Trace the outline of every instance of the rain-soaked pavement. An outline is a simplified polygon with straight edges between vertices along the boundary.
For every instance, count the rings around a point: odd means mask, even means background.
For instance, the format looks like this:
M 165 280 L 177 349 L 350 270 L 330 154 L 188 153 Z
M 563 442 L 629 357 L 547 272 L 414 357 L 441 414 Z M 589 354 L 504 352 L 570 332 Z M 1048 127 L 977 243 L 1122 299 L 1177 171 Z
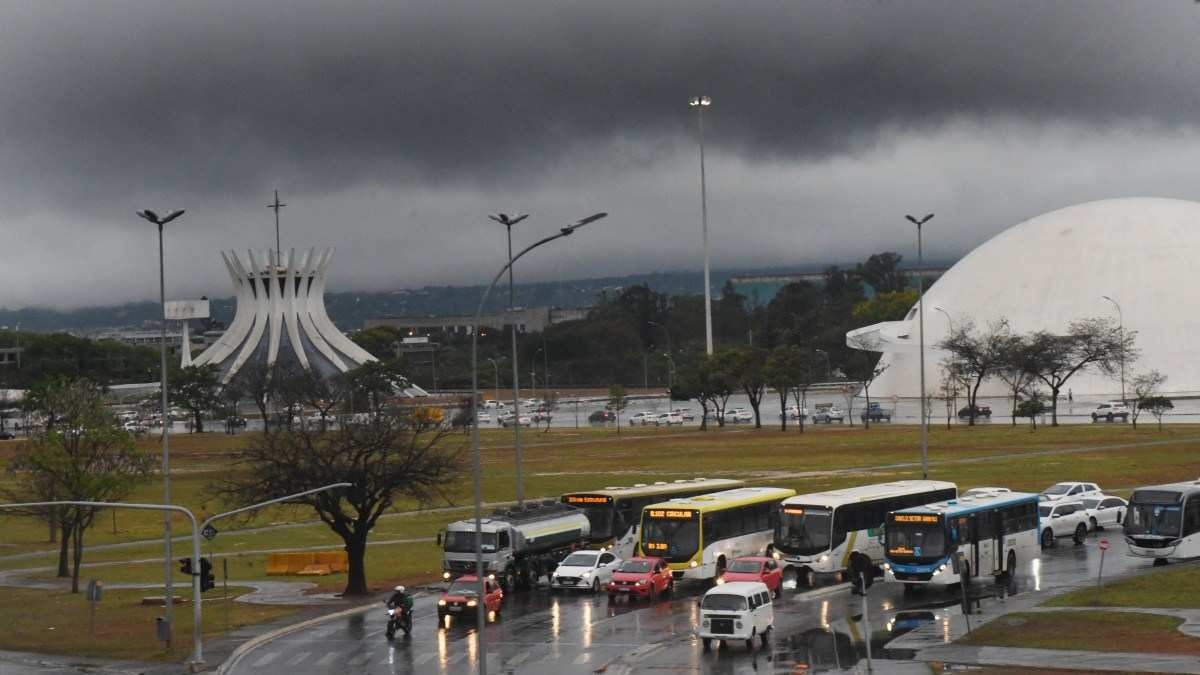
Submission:
M 740 643 L 705 653 L 694 634 L 698 613 L 697 601 L 704 587 L 679 584 L 675 597 L 652 604 L 619 602 L 611 605 L 605 595 L 552 595 L 544 588 L 506 596 L 501 617 L 485 629 L 489 673 L 624 673 L 628 672 L 789 673 L 803 663 L 813 672 L 855 669 L 867 658 L 911 659 L 912 652 L 888 650 L 886 645 L 901 634 L 959 612 L 957 591 L 928 589 L 906 595 L 898 585 L 875 583 L 869 591 L 865 620 L 862 597 L 851 595 L 846 585 L 827 586 L 794 595 L 786 591 L 775 607 L 775 627 L 769 647 L 750 650 Z M 467 623 L 442 630 L 435 625 L 434 594 L 417 601 L 413 634 L 390 643 L 384 637 L 384 608 L 320 624 L 261 644 L 230 663 L 227 672 L 296 675 L 308 673 L 461 673 L 473 671 L 479 652 L 475 627 Z M 1036 559 L 1019 563 L 1020 572 L 1007 592 L 1016 593 L 1079 584 L 1096 577 L 1100 561 L 1098 539 L 1107 538 L 1111 545 L 1104 559 L 1105 577 L 1149 566 L 1149 562 L 1127 556 L 1119 531 L 1090 535 L 1084 545 L 1076 547 L 1066 538 Z M 997 589 L 980 580 L 972 590 L 987 607 Z

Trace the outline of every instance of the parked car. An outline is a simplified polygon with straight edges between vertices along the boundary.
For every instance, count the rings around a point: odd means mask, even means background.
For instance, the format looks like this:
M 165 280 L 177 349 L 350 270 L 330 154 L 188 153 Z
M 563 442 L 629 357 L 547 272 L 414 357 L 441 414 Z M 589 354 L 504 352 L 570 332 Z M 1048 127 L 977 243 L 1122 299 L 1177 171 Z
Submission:
M 868 421 L 873 422 L 879 422 L 886 421 L 890 423 L 892 419 L 892 410 L 883 408 L 879 403 L 872 402 L 868 406 L 859 416 L 864 423 Z
M 12 440 L 16 438 L 11 432 L 5 431 L 0 430 L 0 440 Z
M 690 408 L 678 408 L 671 411 L 672 413 L 680 416 L 683 420 L 688 421 L 695 421 L 695 415 Z
M 477 423 L 489 423 L 492 421 L 492 417 L 489 413 L 485 412 L 477 412 Z
M 439 627 L 447 626 L 449 617 L 464 616 L 473 621 L 477 618 L 478 592 L 478 578 L 472 574 L 467 574 L 454 580 L 437 602 L 438 623 Z M 504 594 L 499 584 L 490 579 L 485 579 L 485 609 L 495 619 L 499 618 Z
M 990 419 L 992 412 L 990 406 L 980 405 L 974 406 L 975 414 L 975 418 L 979 419 L 983 418 Z M 967 420 L 971 418 L 971 414 L 972 406 L 968 405 L 960 409 L 957 414 L 958 419 L 963 420 Z
M 811 420 L 812 424 L 824 423 L 829 424 L 836 420 L 840 424 L 844 422 L 845 414 L 841 409 L 830 403 L 818 403 L 815 407 Z
M 735 559 L 729 563 L 723 575 L 715 579 L 718 585 L 734 582 L 745 581 L 759 581 L 766 585 L 769 592 L 775 597 L 779 597 L 782 579 L 782 570 L 774 558 L 766 556 L 744 556 Z
M 719 645 L 725 645 L 727 640 L 738 639 L 745 640 L 748 649 L 753 648 L 754 637 L 760 638 L 763 648 L 767 646 L 770 632 L 773 626 L 773 608 L 769 591 L 763 583 L 741 581 L 716 586 L 706 592 L 700 603 L 701 623 L 698 633 L 705 650 L 709 650 L 712 640 L 720 640 Z
M 588 421 L 592 423 L 601 423 L 612 422 L 616 420 L 616 414 L 609 410 L 597 410 L 588 415 Z
M 1091 418 L 1094 423 L 1103 420 L 1109 422 L 1113 422 L 1117 417 L 1122 422 L 1127 422 L 1130 414 L 1130 412 L 1126 404 L 1121 401 L 1108 401 L 1099 405 L 1091 414 Z
M 528 427 L 532 425 L 532 419 L 526 415 L 521 415 L 518 419 L 514 414 L 509 414 L 499 418 L 498 422 L 501 426 L 506 428 L 511 426 L 515 423 L 519 423 L 521 426 Z
M 789 420 L 798 420 L 806 418 L 808 413 L 807 409 L 802 409 L 796 405 L 792 405 L 787 407 L 784 411 L 781 411 L 780 415 L 781 419 L 786 415 Z
M 1040 492 L 1040 500 L 1045 501 L 1056 501 L 1066 499 L 1077 500 L 1089 496 L 1101 496 L 1102 490 L 1094 483 L 1072 482 L 1059 482 Z
M 571 553 L 556 568 L 551 576 L 551 589 L 589 589 L 594 592 L 598 592 L 609 584 L 615 571 L 622 561 L 609 551 L 591 550 L 584 550 Z
M 650 424 L 653 424 L 657 416 L 657 413 L 649 412 L 638 412 L 630 416 L 628 423 L 630 426 Z
M 1099 530 L 1110 525 L 1121 525 L 1129 502 L 1119 497 L 1104 495 L 1086 497 L 1080 500 L 1087 512 L 1090 530 Z
M 1012 491 L 1008 488 L 1002 487 L 977 487 L 966 490 L 959 495 L 960 498 L 992 495 L 1000 493 L 1007 493 Z
M 540 409 L 531 414 L 532 421 L 536 423 L 543 423 L 541 422 L 549 423 L 552 419 L 552 413 L 544 409 Z
M 742 423 L 754 422 L 754 414 L 750 409 L 738 407 L 725 412 L 724 418 L 724 422 L 733 424 Z
M 1060 501 L 1051 503 L 1042 502 L 1039 506 L 1039 514 L 1042 531 L 1040 537 L 1041 548 L 1047 548 L 1054 546 L 1058 538 L 1070 536 L 1077 546 L 1082 544 L 1088 532 L 1088 513 L 1081 501 Z
M 661 426 L 682 425 L 684 421 L 683 417 L 675 413 L 662 413 L 655 418 L 654 423 L 657 426 Z
M 614 601 L 618 595 L 627 595 L 631 598 L 636 597 L 643 597 L 654 600 L 663 594 L 672 594 L 674 582 L 669 566 L 664 559 L 657 557 L 635 557 L 623 561 L 612 575 L 612 579 L 607 588 L 609 600 Z

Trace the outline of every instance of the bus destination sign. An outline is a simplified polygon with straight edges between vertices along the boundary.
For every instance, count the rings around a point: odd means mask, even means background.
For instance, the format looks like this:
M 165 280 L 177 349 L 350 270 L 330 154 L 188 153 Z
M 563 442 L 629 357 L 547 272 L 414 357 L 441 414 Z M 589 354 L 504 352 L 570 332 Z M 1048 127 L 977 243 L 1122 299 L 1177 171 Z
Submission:
M 936 514 L 894 514 L 892 520 L 898 523 L 912 523 L 935 524 L 939 522 L 940 517 Z
M 648 517 L 658 519 L 691 519 L 695 516 L 695 512 L 690 510 L 668 509 L 652 509 L 648 511 Z
M 572 494 L 564 496 L 564 502 L 568 504 L 608 504 L 612 502 L 612 497 L 604 495 Z

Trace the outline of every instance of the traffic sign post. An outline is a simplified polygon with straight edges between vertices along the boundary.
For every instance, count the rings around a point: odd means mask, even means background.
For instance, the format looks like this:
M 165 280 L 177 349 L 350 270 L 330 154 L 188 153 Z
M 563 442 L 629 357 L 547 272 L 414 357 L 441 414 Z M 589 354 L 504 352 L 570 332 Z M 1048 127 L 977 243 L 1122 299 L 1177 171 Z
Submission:
M 1107 539 L 1100 539 L 1098 543 L 1100 551 L 1100 556 L 1097 585 L 1101 585 L 1103 568 L 1105 553 L 1109 546 L 1109 543 Z

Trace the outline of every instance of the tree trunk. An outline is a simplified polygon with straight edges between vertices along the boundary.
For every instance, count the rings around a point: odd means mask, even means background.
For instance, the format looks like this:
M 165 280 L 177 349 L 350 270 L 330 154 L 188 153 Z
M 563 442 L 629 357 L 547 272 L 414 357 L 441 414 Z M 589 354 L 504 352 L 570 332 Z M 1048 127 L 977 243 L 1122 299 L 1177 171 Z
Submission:
M 864 381 L 865 410 L 864 408 L 863 419 L 864 429 L 869 431 L 870 425 L 870 412 L 871 408 L 870 404 L 869 385 Z
M 787 393 L 787 388 L 780 388 L 779 390 L 781 407 L 781 431 L 786 431 L 787 427 L 787 413 L 786 409 Z
M 1059 393 L 1059 388 L 1055 387 L 1052 387 L 1051 392 L 1051 411 L 1052 415 L 1051 426 L 1058 427 L 1057 412 L 1057 405 Z
M 57 577 L 65 578 L 71 575 L 68 566 L 70 545 L 73 529 L 68 521 L 60 523 L 61 531 L 61 538 L 57 573 Z
M 194 428 L 193 433 L 203 433 L 203 426 L 202 411 L 197 409 L 194 413 Z
M 366 535 L 353 535 L 344 541 L 348 559 L 347 583 L 342 596 L 363 596 L 368 594 L 365 570 L 365 557 Z
M 76 522 L 72 535 L 73 549 L 73 561 L 71 593 L 75 594 L 79 593 L 79 579 L 83 546 L 83 537 L 84 529 L 80 523 Z
M 707 410 L 708 410 L 706 402 L 702 399 L 698 399 L 701 405 L 702 411 L 702 416 L 700 428 L 700 431 L 707 431 Z

